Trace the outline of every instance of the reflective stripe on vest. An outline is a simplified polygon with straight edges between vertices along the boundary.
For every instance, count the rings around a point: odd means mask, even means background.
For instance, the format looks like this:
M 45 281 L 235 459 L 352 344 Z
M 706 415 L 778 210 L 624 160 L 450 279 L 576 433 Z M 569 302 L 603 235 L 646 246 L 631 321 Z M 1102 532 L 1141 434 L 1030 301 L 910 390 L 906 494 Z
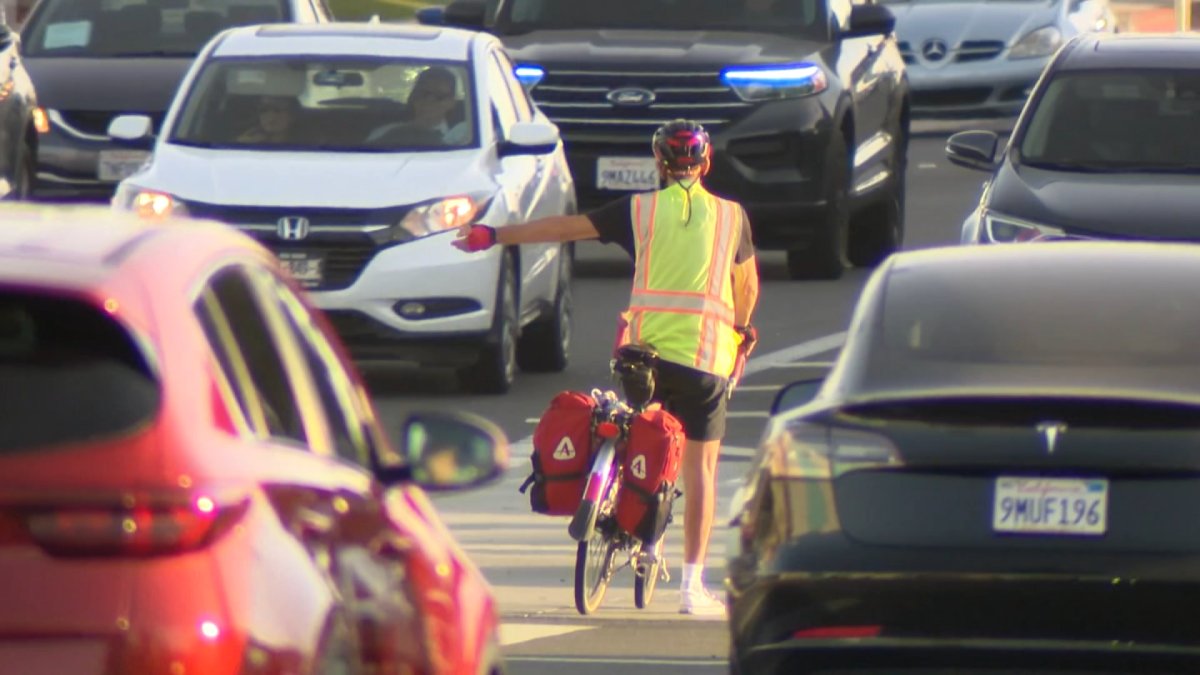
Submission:
M 690 189 L 691 220 L 686 222 L 689 193 L 677 184 L 658 192 L 635 195 L 632 206 L 636 258 L 630 306 L 630 340 L 652 344 L 663 359 L 722 376 L 728 376 L 732 371 L 737 349 L 731 271 L 742 224 L 738 205 L 713 196 L 697 184 Z

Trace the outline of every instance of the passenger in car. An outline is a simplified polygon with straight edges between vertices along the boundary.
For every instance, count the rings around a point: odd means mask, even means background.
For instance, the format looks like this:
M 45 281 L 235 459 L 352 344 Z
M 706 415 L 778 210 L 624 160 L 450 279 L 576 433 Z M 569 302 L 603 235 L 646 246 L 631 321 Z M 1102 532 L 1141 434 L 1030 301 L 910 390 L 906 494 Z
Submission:
M 297 98 L 289 96 L 262 96 L 257 107 L 258 120 L 255 126 L 238 136 L 237 141 L 241 143 L 282 143 L 291 141 L 291 133 L 300 105 Z
M 432 142 L 451 146 L 464 144 L 470 140 L 470 131 L 466 120 L 454 120 L 454 114 L 460 106 L 456 94 L 457 79 L 453 72 L 446 68 L 435 66 L 426 69 L 419 74 L 408 98 L 406 113 L 403 120 L 378 127 L 365 138 L 368 143 L 397 141 L 423 143 Z

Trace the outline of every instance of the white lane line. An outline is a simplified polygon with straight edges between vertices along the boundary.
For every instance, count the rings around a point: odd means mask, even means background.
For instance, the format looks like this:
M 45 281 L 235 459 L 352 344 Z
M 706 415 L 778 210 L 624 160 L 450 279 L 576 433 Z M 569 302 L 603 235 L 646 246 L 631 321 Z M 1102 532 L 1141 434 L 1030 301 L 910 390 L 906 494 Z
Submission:
M 513 656 L 505 656 L 505 662 L 573 664 L 639 665 L 662 666 L 705 667 L 727 669 L 729 668 L 727 660 L 703 659 L 676 659 L 642 658 L 596 657 L 534 656 Z M 724 616 L 716 616 L 712 619 L 724 620 Z M 688 618 L 687 621 L 694 621 L 698 618 Z M 710 617 L 702 617 L 698 620 L 706 619 Z
M 918 169 L 936 169 L 938 166 L 938 164 L 929 162 L 923 162 L 918 164 Z
M 769 417 L 769 411 L 731 411 L 726 413 L 726 417 L 729 419 L 765 418 Z
M 555 624 L 541 624 L 512 623 L 500 625 L 500 641 L 502 646 L 506 647 L 534 640 L 550 637 L 555 637 L 596 628 L 596 626 L 586 626 Z
M 743 385 L 739 384 L 734 393 L 743 392 L 750 392 L 777 391 L 784 385 Z
M 537 424 L 540 420 L 540 418 L 526 418 L 524 423 L 531 424 Z
M 752 447 L 722 445 L 720 452 L 720 456 L 728 456 L 746 458 L 752 458 L 757 454 L 757 449 Z
M 750 359 L 745 368 L 743 377 L 747 377 L 753 374 L 839 348 L 843 345 L 847 333 L 843 331 L 810 340 L 779 350 Z
M 778 365 L 775 368 L 830 368 L 836 363 L 832 361 L 797 361 Z

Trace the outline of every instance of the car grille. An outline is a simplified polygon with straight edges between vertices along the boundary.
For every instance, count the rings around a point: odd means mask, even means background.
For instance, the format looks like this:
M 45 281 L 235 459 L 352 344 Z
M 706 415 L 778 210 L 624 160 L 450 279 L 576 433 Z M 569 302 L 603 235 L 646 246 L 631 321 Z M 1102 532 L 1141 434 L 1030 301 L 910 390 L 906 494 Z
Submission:
M 186 205 L 189 213 L 192 217 L 207 218 L 235 225 L 276 225 L 281 218 L 303 216 L 314 226 L 362 226 L 397 222 L 400 217 L 393 216 L 389 219 L 383 219 L 376 210 L 300 207 L 225 206 L 188 201 Z
M 1004 50 L 1004 43 L 1000 41 L 964 41 L 953 53 L 955 63 L 966 63 L 990 60 L 999 55 Z M 916 57 L 910 43 L 906 41 L 898 42 L 898 48 L 905 63 L 910 65 L 916 63 Z
M 969 88 L 944 89 L 912 91 L 912 106 L 919 107 L 958 106 L 976 105 L 985 103 L 993 91 L 990 87 L 973 87 Z
M 145 115 L 151 118 L 156 134 L 160 129 L 166 112 L 121 111 L 63 110 L 59 112 L 64 122 L 77 131 L 93 135 L 106 136 L 109 125 L 115 117 L 126 114 Z
M 542 81 L 531 92 L 540 109 L 557 124 L 566 140 L 633 139 L 642 142 L 659 126 L 672 119 L 686 117 L 699 121 L 711 132 L 717 132 L 751 108 L 753 104 L 741 100 L 720 78 L 720 72 L 713 70 L 674 70 L 670 71 L 630 68 L 604 70 L 564 67 L 548 69 Z M 616 105 L 608 99 L 610 93 L 624 88 L 644 89 L 654 93 L 654 101 L 647 105 Z

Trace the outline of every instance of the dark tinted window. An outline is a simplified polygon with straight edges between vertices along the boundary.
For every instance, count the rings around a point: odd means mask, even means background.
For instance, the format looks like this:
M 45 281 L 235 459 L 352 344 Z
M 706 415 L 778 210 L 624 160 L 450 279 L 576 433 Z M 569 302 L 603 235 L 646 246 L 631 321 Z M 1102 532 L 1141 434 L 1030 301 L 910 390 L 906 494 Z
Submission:
M 1019 146 L 1022 162 L 1049 168 L 1095 170 L 1177 170 L 1200 171 L 1200 70 L 1131 69 L 1116 71 L 1062 72 L 1055 76 L 1039 100 Z
M 796 33 L 809 37 L 824 37 L 827 31 L 824 0 L 606 0 L 602 2 L 581 2 L 577 0 L 513 0 L 502 7 L 498 23 L 503 30 L 525 30 L 537 28 L 582 29 L 611 28 L 660 28 L 684 30 L 745 30 Z
M 87 56 L 194 55 L 219 31 L 232 26 L 285 21 L 292 18 L 288 5 L 280 0 L 148 0 L 142 3 L 123 0 L 46 0 L 23 30 L 23 49 L 30 56 Z
M 0 451 L 25 450 L 53 445 L 114 437 L 132 431 L 154 419 L 159 403 L 159 387 L 135 341 L 110 315 L 90 304 L 76 300 L 0 290 Z
M 1013 393 L 1030 392 L 1035 386 L 1086 391 L 1091 388 L 1128 388 L 1200 395 L 1200 276 L 1173 258 L 1149 275 L 1146 266 L 1043 258 L 1035 254 L 1026 258 L 1002 257 L 1004 273 L 996 274 L 1001 262 L 967 274 L 962 267 L 894 271 L 873 324 L 874 342 L 858 353 L 867 361 L 861 385 L 862 390 L 971 388 L 1012 389 Z M 1072 245 L 1050 243 L 1001 245 L 1039 248 Z

